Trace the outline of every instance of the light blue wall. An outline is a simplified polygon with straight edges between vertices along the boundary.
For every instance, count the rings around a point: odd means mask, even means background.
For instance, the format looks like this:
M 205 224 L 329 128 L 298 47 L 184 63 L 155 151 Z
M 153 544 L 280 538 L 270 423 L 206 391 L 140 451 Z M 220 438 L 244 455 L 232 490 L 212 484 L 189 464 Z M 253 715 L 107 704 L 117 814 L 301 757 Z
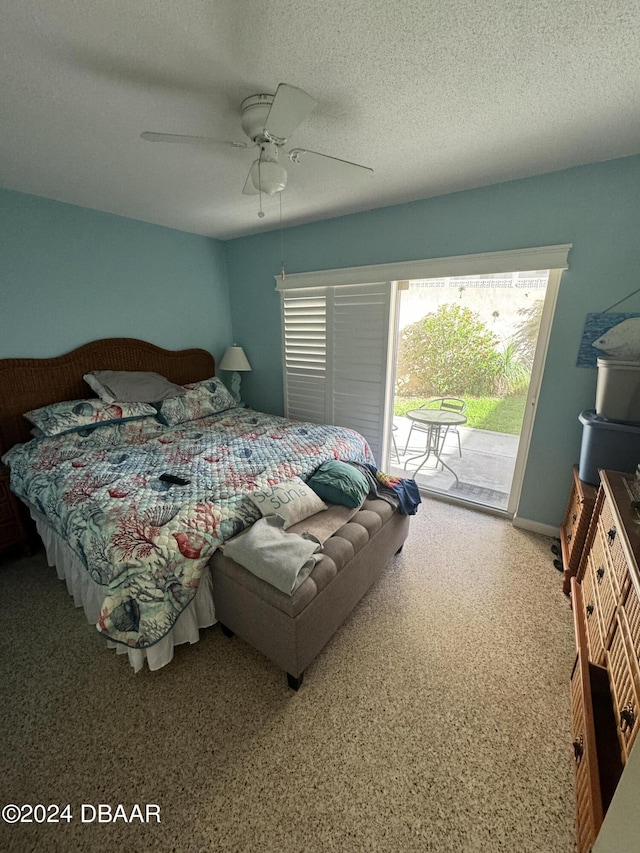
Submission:
M 571 482 L 571 465 L 578 461 L 581 436 L 578 412 L 595 406 L 596 371 L 575 367 L 586 312 L 602 310 L 640 285 L 640 157 L 631 157 L 301 226 L 284 230 L 284 252 L 287 269 L 296 272 L 567 243 L 574 243 L 569 258 L 570 268 L 562 278 L 519 511 L 521 517 L 556 527 L 562 519 Z M 254 370 L 243 379 L 243 394 L 255 408 L 281 413 L 283 403 L 281 361 L 280 305 L 273 278 L 280 266 L 280 235 L 277 231 L 227 242 L 227 250 L 234 338 L 245 348 Z M 624 310 L 640 310 L 640 299 L 636 297 Z
M 232 338 L 245 347 L 254 370 L 243 377 L 243 394 L 257 409 L 282 412 L 280 306 L 273 279 L 281 264 L 279 231 L 223 242 L 66 204 L 0 189 L 0 357 L 57 355 L 92 339 L 114 336 L 136 336 L 169 348 L 202 346 L 219 359 Z M 519 513 L 521 517 L 556 526 L 562 517 L 570 483 L 570 466 L 578 459 L 581 434 L 577 413 L 594 405 L 596 372 L 574 367 L 585 314 L 605 308 L 637 287 L 640 264 L 640 157 L 633 157 L 291 228 L 284 231 L 285 266 L 292 272 L 510 249 L 569 242 L 574 244 L 559 296 Z M 640 310 L 638 297 L 623 308 Z
M 231 340 L 230 303 L 224 244 L 216 240 L 26 194 L 0 189 L 0 357 L 45 357 L 59 355 L 89 341 L 105 337 L 137 337 L 170 349 L 202 346 L 219 359 Z

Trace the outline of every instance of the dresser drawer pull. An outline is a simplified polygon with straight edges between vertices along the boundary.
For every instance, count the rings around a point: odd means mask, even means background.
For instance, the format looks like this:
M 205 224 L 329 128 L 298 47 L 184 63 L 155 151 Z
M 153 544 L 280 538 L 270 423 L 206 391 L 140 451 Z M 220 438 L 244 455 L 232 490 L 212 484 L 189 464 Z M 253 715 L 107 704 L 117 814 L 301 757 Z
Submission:
M 583 741 L 583 736 L 579 735 L 573 742 L 574 758 L 577 764 L 580 760 L 584 752 Z
M 616 535 L 616 530 L 615 526 L 612 526 L 607 533 L 607 537 L 609 541 L 609 544 L 612 544 L 614 542 Z
M 568 544 L 572 539 L 572 533 L 570 532 L 568 532 L 566 536 L 567 542 Z
M 620 713 L 620 728 L 622 732 L 624 732 L 632 728 L 636 720 L 636 713 L 634 709 L 633 704 L 629 703 L 623 707 Z
M 593 603 L 589 603 L 586 607 L 587 619 L 591 616 L 594 611 L 594 607 Z
M 572 516 L 572 522 L 575 523 L 577 519 L 577 513 L 574 512 Z
M 596 576 L 597 574 L 598 583 L 600 583 L 601 582 L 605 572 L 605 567 L 601 566 L 597 569 Z

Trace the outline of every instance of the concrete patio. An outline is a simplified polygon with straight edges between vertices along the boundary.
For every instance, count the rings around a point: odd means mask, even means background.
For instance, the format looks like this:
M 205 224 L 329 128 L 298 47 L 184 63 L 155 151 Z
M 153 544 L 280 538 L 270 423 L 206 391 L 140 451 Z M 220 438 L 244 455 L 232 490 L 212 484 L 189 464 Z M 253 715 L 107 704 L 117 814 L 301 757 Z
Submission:
M 500 510 L 506 510 L 514 470 L 519 436 L 464 427 L 459 427 L 462 456 L 458 455 L 458 443 L 454 432 L 448 432 L 441 457 L 456 473 L 459 479 L 457 485 L 451 472 L 440 466 L 432 455 L 414 478 L 420 487 L 446 494 L 452 498 L 457 498 Z M 395 455 L 392 444 L 390 472 L 399 476 L 412 477 L 425 456 L 409 461 L 405 470 L 404 462 L 425 451 L 427 435 L 414 429 L 409 447 L 405 450 L 411 422 L 404 416 L 395 416 L 393 433 L 399 456 Z

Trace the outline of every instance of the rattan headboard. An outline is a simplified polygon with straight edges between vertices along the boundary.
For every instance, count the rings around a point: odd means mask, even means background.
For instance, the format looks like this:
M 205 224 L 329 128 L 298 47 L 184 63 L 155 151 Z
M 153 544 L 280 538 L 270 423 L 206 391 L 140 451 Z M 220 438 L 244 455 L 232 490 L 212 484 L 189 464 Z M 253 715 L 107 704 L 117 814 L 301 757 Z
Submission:
M 99 369 L 150 371 L 158 372 L 179 385 L 209 378 L 215 374 L 215 363 L 210 353 L 199 348 L 177 351 L 166 350 L 141 340 L 125 338 L 112 338 L 92 342 L 61 356 L 52 358 L 22 358 L 0 359 L 0 456 L 16 443 L 30 439 L 30 425 L 21 415 L 26 412 L 44 405 L 65 400 L 86 399 L 95 396 L 83 379 L 85 373 Z

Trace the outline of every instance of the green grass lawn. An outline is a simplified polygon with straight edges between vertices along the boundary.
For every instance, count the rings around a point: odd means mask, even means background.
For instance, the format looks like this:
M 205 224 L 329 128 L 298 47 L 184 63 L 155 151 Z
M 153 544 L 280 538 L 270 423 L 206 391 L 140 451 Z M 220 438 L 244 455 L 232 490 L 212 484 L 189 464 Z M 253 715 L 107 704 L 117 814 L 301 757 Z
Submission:
M 467 407 L 464 413 L 467 418 L 467 426 L 472 428 L 517 435 L 521 430 L 524 415 L 526 399 L 525 395 L 502 398 L 496 397 L 475 398 L 471 397 L 464 397 Z M 405 414 L 410 409 L 417 408 L 426 402 L 426 398 L 405 398 L 395 397 L 394 414 L 400 416 Z

